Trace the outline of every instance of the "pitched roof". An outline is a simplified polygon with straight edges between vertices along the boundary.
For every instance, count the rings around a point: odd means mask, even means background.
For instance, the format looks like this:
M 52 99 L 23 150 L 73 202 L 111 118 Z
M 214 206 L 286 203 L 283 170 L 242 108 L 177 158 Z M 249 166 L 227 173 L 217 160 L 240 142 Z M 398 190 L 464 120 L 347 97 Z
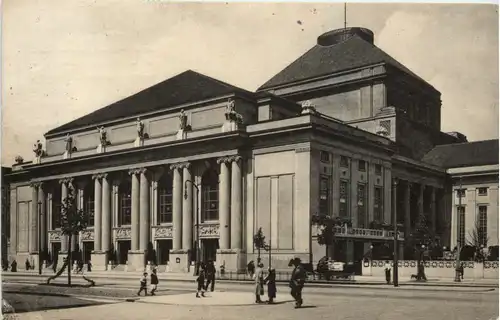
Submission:
M 499 164 L 499 142 L 498 138 L 493 140 L 487 140 L 463 143 L 440 145 L 435 147 L 422 158 L 422 161 L 445 168 L 453 168 L 475 166 Z
M 386 63 L 393 66 L 415 78 L 428 83 L 382 50 L 370 42 L 355 34 L 330 46 L 316 45 L 260 87 L 258 90 L 263 90 L 287 84 L 294 82 L 318 77 L 347 70 L 380 63 Z
M 47 134 L 52 134 L 68 130 L 122 118 L 133 116 L 163 109 L 167 109 L 184 104 L 236 93 L 247 94 L 251 94 L 250 92 L 215 79 L 191 70 L 188 70 L 184 72 L 114 103 L 49 131 Z

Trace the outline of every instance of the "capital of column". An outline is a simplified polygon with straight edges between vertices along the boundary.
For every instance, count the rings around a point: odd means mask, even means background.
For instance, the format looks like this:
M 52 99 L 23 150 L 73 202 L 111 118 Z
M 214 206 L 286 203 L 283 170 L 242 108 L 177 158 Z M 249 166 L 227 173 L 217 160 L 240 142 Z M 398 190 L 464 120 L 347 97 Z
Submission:
M 235 155 L 231 156 L 227 156 L 218 158 L 217 161 L 218 164 L 225 163 L 237 162 L 241 160 L 243 158 L 239 155 Z
M 399 183 L 397 178 L 394 178 L 392 183 L 393 185 L 393 187 L 397 187 L 398 183 Z
M 70 185 L 73 183 L 74 179 L 75 178 L 70 177 L 68 178 L 64 178 L 59 180 L 60 185 L 61 184 Z
M 147 172 L 147 169 L 145 168 L 132 168 L 134 169 L 130 169 L 128 173 L 130 174 L 128 175 L 139 175 Z
M 34 181 L 30 182 L 30 187 L 35 188 L 41 188 L 43 186 L 43 182 L 37 181 Z
M 189 162 L 181 162 L 179 163 L 171 164 L 170 166 L 170 170 L 180 169 L 181 170 L 185 168 L 189 168 L 191 165 L 191 163 Z

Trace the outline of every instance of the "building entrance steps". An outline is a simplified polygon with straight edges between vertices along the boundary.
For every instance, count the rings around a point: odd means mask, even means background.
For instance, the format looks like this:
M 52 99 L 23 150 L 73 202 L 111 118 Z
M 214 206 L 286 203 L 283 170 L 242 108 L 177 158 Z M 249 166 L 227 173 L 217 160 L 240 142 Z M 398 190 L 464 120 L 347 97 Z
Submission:
M 256 306 L 254 292 L 232 292 L 216 291 L 214 292 L 209 292 L 205 293 L 205 297 L 196 298 L 195 292 L 186 294 L 158 296 L 152 296 L 142 297 L 135 302 L 146 303 L 193 306 Z M 291 303 L 294 301 L 288 296 L 282 295 L 278 295 L 276 301 L 277 304 L 286 303 Z

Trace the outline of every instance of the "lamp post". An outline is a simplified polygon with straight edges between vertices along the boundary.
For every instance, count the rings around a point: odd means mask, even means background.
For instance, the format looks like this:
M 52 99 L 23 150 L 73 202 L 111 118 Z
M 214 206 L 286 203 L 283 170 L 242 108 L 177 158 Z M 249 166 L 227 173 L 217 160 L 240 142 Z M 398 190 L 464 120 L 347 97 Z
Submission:
M 42 230 L 41 226 L 42 218 L 41 209 L 42 203 L 40 200 L 38 203 L 38 259 L 39 275 L 43 274 L 42 273 L 42 260 L 41 256 L 44 251 L 42 248 L 41 234 Z
M 195 253 L 196 259 L 196 264 L 194 270 L 194 275 L 198 275 L 200 259 L 200 257 L 201 241 L 199 233 L 199 206 L 200 208 L 199 202 L 199 198 L 200 190 L 199 186 L 192 181 L 190 180 L 186 180 L 184 186 L 184 199 L 187 199 L 188 195 L 187 191 L 188 185 L 186 184 L 190 183 L 197 190 L 196 197 L 196 221 L 195 225 L 196 229 Z
M 370 245 L 370 260 L 373 260 L 373 250 L 374 246 L 372 245 Z
M 398 287 L 399 286 L 398 281 L 398 237 L 397 214 L 397 198 L 396 200 L 397 194 L 397 186 L 398 182 L 397 179 L 393 179 L 393 190 L 392 201 L 393 215 L 394 239 L 394 243 L 393 266 L 393 283 L 394 287 Z
M 460 181 L 458 195 L 458 201 L 459 201 L 457 209 L 457 224 L 456 231 L 457 243 L 456 248 L 457 248 L 455 260 L 455 277 L 454 281 L 457 282 L 461 282 L 461 276 L 459 271 L 460 259 L 461 245 L 460 240 L 460 230 L 461 232 L 460 223 L 461 218 L 462 202 L 462 180 L 460 176 Z

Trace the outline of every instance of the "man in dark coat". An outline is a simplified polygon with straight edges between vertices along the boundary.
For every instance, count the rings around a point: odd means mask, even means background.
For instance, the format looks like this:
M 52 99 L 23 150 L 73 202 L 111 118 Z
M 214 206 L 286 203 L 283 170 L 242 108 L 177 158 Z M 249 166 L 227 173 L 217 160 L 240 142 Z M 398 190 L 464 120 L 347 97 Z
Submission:
M 205 291 L 208 291 L 208 287 L 210 286 L 210 291 L 213 292 L 214 290 L 215 283 L 215 279 L 216 271 L 215 266 L 213 261 L 209 261 L 207 264 L 206 269 L 206 282 Z
M 295 304 L 295 308 L 300 308 L 303 303 L 302 295 L 302 291 L 305 283 L 306 277 L 306 272 L 301 263 L 300 258 L 295 258 L 290 261 L 290 265 L 294 266 L 291 277 L 289 285 L 291 289 L 291 296 L 295 299 L 296 303 Z

